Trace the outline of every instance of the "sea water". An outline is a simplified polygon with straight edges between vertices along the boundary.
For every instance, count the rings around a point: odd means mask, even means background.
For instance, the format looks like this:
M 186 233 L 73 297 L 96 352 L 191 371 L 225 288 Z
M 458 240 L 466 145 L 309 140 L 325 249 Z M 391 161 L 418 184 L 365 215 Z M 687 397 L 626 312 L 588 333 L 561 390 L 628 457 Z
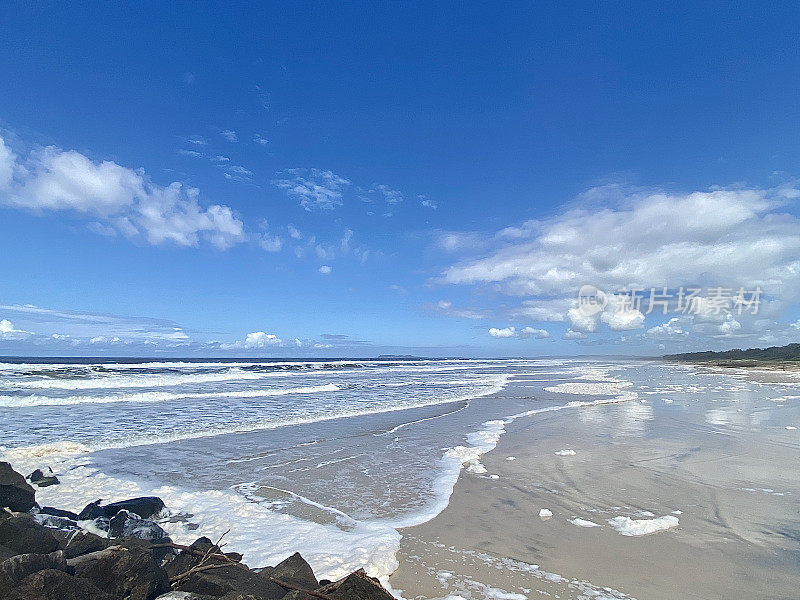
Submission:
M 494 448 L 510 423 L 555 410 L 575 410 L 580 419 L 614 423 L 615 436 L 643 436 L 660 409 L 680 410 L 701 395 L 724 391 L 726 401 L 707 409 L 706 420 L 713 427 L 759 426 L 769 418 L 768 405 L 784 401 L 787 387 L 758 385 L 737 374 L 699 376 L 692 368 L 634 361 L 557 359 L 523 360 L 144 361 L 44 361 L 4 359 L 0 366 L 0 443 L 4 457 L 26 473 L 38 467 L 52 467 L 63 483 L 36 491 L 39 503 L 78 511 L 91 500 L 113 501 L 136 495 L 159 495 L 171 512 L 164 526 L 176 541 L 189 543 L 199 536 L 220 537 L 252 567 L 272 564 L 300 550 L 320 577 L 335 578 L 362 567 L 385 582 L 395 568 L 402 529 L 431 519 L 445 508 L 461 471 L 489 477 L 480 457 Z M 765 404 L 764 411 L 740 409 L 755 402 Z

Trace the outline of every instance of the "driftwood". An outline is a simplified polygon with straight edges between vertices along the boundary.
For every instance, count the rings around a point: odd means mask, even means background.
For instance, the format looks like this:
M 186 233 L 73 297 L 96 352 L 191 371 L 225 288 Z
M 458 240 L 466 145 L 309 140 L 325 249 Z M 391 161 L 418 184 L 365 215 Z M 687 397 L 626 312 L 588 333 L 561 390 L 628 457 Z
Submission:
M 170 584 L 174 584 L 191 575 L 195 573 L 201 572 L 212 569 L 231 566 L 227 563 L 216 563 L 218 564 L 199 565 L 190 569 L 185 572 L 170 578 Z
M 225 545 L 220 542 L 230 532 L 230 528 L 218 538 L 217 542 L 211 545 L 206 552 L 196 551 L 194 549 L 186 548 L 192 553 L 202 556 L 200 563 L 186 571 L 170 578 L 170 584 L 173 585 L 192 574 L 219 567 L 228 566 L 232 563 L 237 564 L 228 557 L 221 553 L 221 548 Z M 213 557 L 220 557 L 224 558 L 225 562 L 211 565 L 205 564 Z M 220 552 L 213 551 L 216 547 Z
M 172 542 L 168 543 L 164 542 L 165 543 L 151 544 L 150 548 L 171 548 L 181 550 L 188 553 L 203 557 L 207 556 L 210 558 L 219 559 L 232 564 L 240 564 L 239 562 L 232 559 L 223 553 L 218 553 L 216 552 L 209 555 L 207 551 L 198 550 L 189 546 L 173 543 Z
M 305 589 L 272 577 L 266 577 L 271 581 L 276 584 L 287 589 L 298 591 L 305 593 L 323 600 L 338 600 L 331 596 L 327 595 L 311 590 Z

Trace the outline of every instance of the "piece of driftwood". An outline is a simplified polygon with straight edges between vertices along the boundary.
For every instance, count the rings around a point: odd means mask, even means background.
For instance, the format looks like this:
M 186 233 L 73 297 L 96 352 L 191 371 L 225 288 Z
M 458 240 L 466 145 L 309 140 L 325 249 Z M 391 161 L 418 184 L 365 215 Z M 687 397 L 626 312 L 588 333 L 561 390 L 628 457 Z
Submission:
M 311 590 L 306 589 L 283 581 L 272 577 L 266 577 L 271 581 L 276 584 L 287 589 L 298 591 L 305 593 L 323 600 L 337 600 L 331 596 L 327 595 Z

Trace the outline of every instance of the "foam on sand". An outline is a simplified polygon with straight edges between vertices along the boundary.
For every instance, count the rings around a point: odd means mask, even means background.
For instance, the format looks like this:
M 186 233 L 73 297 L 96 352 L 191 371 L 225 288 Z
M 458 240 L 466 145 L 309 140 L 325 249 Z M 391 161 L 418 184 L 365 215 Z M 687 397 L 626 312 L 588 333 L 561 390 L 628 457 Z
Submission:
M 565 449 L 557 451 L 554 453 L 559 456 L 572 456 L 577 455 L 575 451 L 571 449 Z
M 575 518 L 568 520 L 573 524 L 581 527 L 588 528 L 601 527 L 601 525 L 592 521 L 587 520 L 575 517 Z
M 634 519 L 624 516 L 618 516 L 609 520 L 608 523 L 620 534 L 624 536 L 638 536 L 647 535 L 679 526 L 679 521 L 678 516 L 668 515 L 651 519 Z

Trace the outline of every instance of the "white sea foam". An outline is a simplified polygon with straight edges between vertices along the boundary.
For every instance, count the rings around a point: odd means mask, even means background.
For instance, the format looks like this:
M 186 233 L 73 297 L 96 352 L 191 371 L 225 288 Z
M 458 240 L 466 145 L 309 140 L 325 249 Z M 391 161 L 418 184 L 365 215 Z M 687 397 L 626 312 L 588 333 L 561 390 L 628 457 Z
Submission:
M 579 518 L 576 517 L 569 520 L 571 523 L 580 527 L 588 528 L 601 527 L 601 525 L 592 521 Z
M 618 516 L 609 520 L 608 523 L 619 533 L 624 536 L 642 536 L 669 529 L 679 525 L 679 521 L 678 516 L 668 515 L 651 519 L 632 519 L 626 516 Z
M 0 387 L 11 388 L 77 390 L 81 389 L 138 388 L 166 387 L 191 384 L 214 383 L 229 381 L 246 381 L 286 375 L 286 373 L 278 371 L 262 372 L 244 371 L 238 368 L 234 368 L 224 372 L 218 373 L 164 374 L 157 375 L 147 374 L 125 375 L 98 375 L 85 379 L 67 379 L 59 378 L 24 380 L 6 380 L 0 381 Z
M 554 453 L 559 456 L 575 456 L 576 454 L 575 450 L 569 449 L 565 449 L 557 451 Z
M 37 395 L 21 396 L 0 396 L 0 407 L 11 407 L 54 406 L 84 404 L 99 404 L 125 402 L 135 403 L 152 402 L 165 402 L 183 399 L 249 398 L 253 398 L 279 396 L 291 394 L 312 394 L 336 391 L 341 389 L 337 384 L 325 384 L 316 386 L 306 386 L 291 388 L 251 389 L 226 392 L 166 392 L 158 391 L 102 396 L 80 395 L 61 397 Z
M 571 382 L 559 384 L 553 386 L 545 387 L 544 390 L 549 392 L 570 394 L 583 395 L 611 395 L 620 393 L 623 389 L 632 385 L 630 381 L 609 381 L 605 382 Z

